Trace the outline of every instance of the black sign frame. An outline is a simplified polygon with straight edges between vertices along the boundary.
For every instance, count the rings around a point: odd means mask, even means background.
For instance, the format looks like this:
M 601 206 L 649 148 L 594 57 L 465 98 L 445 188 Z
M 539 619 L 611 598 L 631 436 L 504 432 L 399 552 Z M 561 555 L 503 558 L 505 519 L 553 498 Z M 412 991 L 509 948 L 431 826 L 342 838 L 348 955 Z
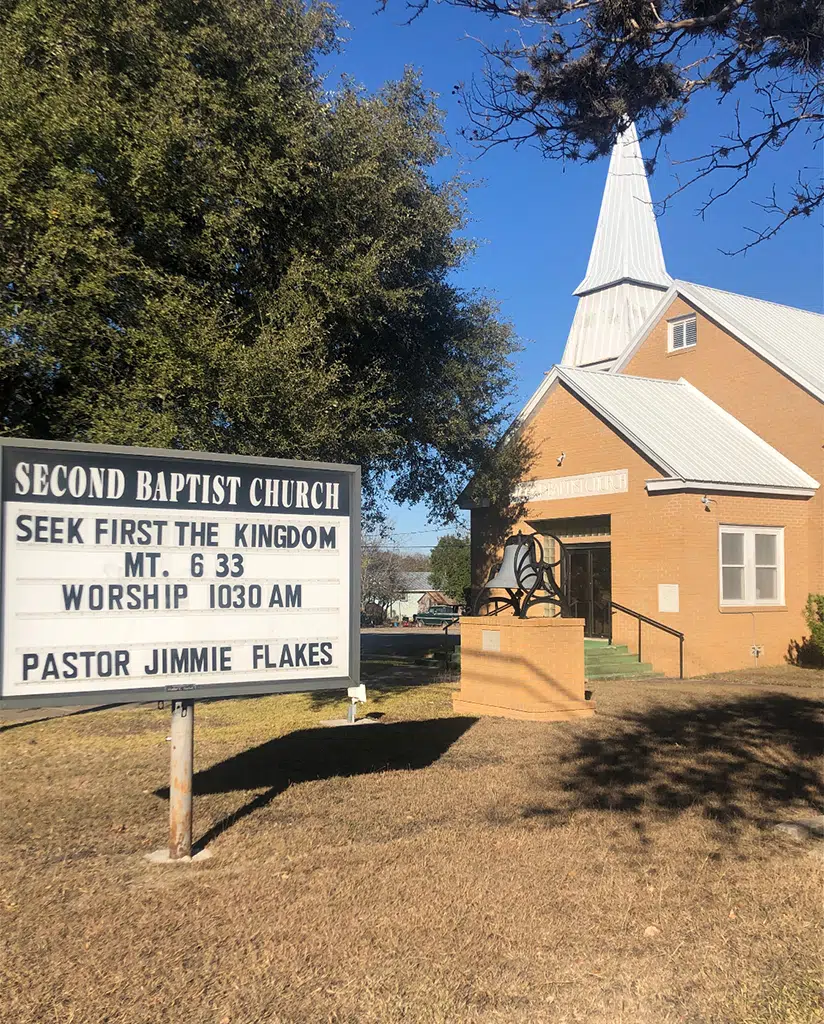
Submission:
M 0 439 L 0 709 L 100 704 L 119 704 L 192 699 L 244 697 L 348 688 L 360 683 L 360 651 L 361 471 L 360 466 L 167 449 L 76 443 L 9 437 Z M 312 518 L 318 515 L 333 515 L 349 518 L 349 659 L 347 675 L 317 679 L 278 677 L 257 682 L 209 683 L 177 682 L 162 686 L 103 689 L 7 696 L 4 692 L 6 607 L 5 577 L 7 501 L 20 499 L 7 493 L 8 450 L 23 449 L 42 455 L 47 463 L 56 464 L 61 453 L 78 455 L 77 464 L 91 463 L 95 458 L 114 468 L 125 459 L 177 473 L 188 466 L 202 468 L 222 466 L 243 480 L 255 476 L 255 470 L 268 471 L 271 478 L 340 483 L 341 507 L 331 512 L 313 506 L 311 499 L 298 511 L 293 508 L 230 507 L 215 503 L 186 502 L 186 508 L 196 511 L 251 511 L 262 514 L 300 514 Z M 130 496 L 124 495 L 121 499 L 76 498 L 72 504 L 153 508 L 157 510 L 181 508 L 172 502 L 154 501 L 149 504 L 126 504 Z M 54 497 L 26 494 L 26 501 L 54 502 Z M 315 491 L 311 496 L 320 498 L 322 491 Z M 65 477 L 60 477 L 61 487 L 66 485 Z M 198 484 L 192 492 L 196 500 Z

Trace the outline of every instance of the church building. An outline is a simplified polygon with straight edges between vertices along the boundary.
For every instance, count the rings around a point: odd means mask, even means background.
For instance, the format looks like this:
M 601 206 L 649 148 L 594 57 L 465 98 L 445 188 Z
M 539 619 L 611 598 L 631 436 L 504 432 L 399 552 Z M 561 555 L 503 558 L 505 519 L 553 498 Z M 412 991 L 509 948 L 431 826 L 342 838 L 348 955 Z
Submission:
M 526 513 L 512 529 L 560 538 L 566 553 L 563 586 L 573 615 L 585 620 L 585 635 L 627 645 L 657 672 L 678 675 L 682 633 L 685 676 L 783 663 L 791 643 L 809 632 L 802 613 L 809 594 L 824 590 L 824 315 L 671 278 L 667 272 L 636 130 L 631 124 L 613 148 L 595 237 L 562 361 L 547 373 L 509 431 L 522 434 L 535 452 L 528 479 L 517 489 Z M 483 587 L 500 540 L 492 511 L 472 506 L 473 585 Z

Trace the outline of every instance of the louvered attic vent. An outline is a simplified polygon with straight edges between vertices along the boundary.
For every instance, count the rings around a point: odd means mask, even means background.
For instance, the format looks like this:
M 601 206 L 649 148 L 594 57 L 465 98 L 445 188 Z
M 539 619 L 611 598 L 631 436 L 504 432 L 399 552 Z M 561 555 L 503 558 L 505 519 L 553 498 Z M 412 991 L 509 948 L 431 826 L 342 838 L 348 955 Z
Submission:
M 669 351 L 677 351 L 696 346 L 697 341 L 697 318 L 694 313 L 671 321 L 669 321 Z

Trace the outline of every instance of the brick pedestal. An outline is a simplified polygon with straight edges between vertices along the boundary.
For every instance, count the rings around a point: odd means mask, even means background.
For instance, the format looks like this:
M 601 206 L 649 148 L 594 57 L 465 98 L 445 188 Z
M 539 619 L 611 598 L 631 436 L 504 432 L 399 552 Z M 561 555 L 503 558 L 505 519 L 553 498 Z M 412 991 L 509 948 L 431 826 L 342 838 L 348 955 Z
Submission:
M 544 618 L 519 619 L 503 613 L 499 616 L 461 618 L 461 689 L 453 695 L 453 708 L 458 713 L 468 715 L 488 715 L 536 721 L 556 721 L 587 717 L 594 715 L 594 703 L 584 699 L 584 621 L 580 619 Z

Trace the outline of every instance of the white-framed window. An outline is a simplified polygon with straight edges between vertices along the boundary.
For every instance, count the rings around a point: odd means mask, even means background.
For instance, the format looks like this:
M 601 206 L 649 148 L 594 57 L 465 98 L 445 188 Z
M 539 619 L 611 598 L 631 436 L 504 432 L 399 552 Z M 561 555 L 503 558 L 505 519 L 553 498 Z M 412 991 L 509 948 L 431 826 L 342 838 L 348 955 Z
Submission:
M 761 605 L 782 605 L 784 601 L 784 530 L 780 527 L 764 527 L 721 525 L 719 529 L 719 545 L 720 601 L 722 606 Z
M 668 321 L 668 348 L 670 352 L 678 351 L 695 346 L 697 342 L 697 319 L 696 314 L 690 314 Z

